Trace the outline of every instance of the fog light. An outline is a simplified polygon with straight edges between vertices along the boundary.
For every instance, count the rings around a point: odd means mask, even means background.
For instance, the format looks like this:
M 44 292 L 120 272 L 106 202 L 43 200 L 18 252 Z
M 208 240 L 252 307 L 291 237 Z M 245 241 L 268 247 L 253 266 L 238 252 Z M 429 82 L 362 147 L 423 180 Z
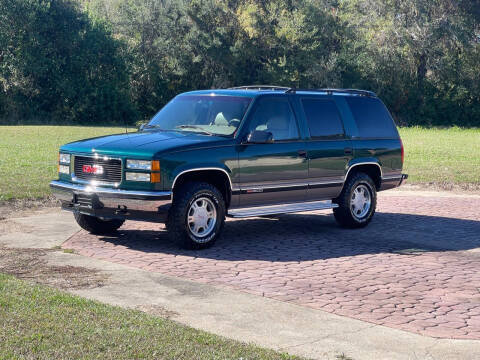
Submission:
M 126 180 L 129 181 L 133 181 L 150 182 L 150 174 L 148 173 L 139 173 L 127 172 L 126 175 Z
M 70 174 L 70 167 L 65 165 L 59 165 L 59 173 L 66 174 Z

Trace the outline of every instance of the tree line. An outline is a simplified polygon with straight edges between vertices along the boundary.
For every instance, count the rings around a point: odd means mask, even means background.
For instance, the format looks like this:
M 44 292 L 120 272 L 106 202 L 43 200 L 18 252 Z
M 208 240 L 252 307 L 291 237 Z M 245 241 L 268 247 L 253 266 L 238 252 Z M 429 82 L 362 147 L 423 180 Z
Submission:
M 45 123 L 122 124 L 147 119 L 179 92 L 195 89 L 218 88 L 250 84 L 270 84 L 308 88 L 360 88 L 374 91 L 384 100 L 399 125 L 450 126 L 480 126 L 480 2 L 467 0 L 77 0 L 0 0 L 0 123 L 37 122 Z

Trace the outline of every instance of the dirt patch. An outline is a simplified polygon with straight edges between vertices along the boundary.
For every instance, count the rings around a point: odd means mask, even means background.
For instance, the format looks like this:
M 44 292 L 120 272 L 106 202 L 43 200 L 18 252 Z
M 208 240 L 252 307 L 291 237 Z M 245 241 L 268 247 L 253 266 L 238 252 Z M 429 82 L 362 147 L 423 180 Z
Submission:
M 0 234 L 7 234 L 16 232 L 19 233 L 32 233 L 35 231 L 35 227 L 24 224 L 22 224 L 18 223 L 13 220 L 9 219 L 0 219 Z
M 47 197 L 47 198 L 31 200 L 33 199 L 12 200 L 0 202 L 0 220 L 8 219 L 14 217 L 22 217 L 27 216 L 39 211 L 46 210 L 59 206 L 59 202 L 53 197 Z
M 139 305 L 134 308 L 136 309 L 149 314 L 168 319 L 180 315 L 177 312 L 169 310 L 162 306 L 158 305 Z
M 70 290 L 100 287 L 104 285 L 109 277 L 97 270 L 67 265 L 65 266 L 53 266 L 48 264 L 45 258 L 46 252 L 59 251 L 55 249 L 34 249 L 30 248 L 22 249 L 0 247 L 0 272 L 13 275 L 18 278 L 27 280 L 61 289 Z

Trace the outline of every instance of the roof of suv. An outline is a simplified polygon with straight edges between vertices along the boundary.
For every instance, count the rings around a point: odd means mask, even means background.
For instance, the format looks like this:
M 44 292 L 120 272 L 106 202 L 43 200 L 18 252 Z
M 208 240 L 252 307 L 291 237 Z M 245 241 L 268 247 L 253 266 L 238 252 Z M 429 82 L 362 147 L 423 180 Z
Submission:
M 327 95 L 355 96 L 372 97 L 378 97 L 375 93 L 367 90 L 349 89 L 299 89 L 270 85 L 254 85 L 250 86 L 243 86 L 224 89 L 198 90 L 185 93 L 186 94 L 206 95 L 210 94 L 227 95 L 236 96 L 255 97 L 261 94 L 270 93 L 284 94 L 289 93 Z

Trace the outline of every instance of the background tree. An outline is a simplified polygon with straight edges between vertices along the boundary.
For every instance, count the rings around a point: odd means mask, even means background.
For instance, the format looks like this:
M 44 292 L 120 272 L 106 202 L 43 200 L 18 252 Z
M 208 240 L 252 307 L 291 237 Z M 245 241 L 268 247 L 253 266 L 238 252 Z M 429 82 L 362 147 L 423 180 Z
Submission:
M 100 22 L 92 23 L 85 14 L 79 11 L 76 3 L 65 0 L 0 0 L 0 92 L 4 97 L 3 110 L 4 115 L 8 120 L 32 118 L 45 122 L 53 118 L 56 122 L 69 121 L 78 121 L 86 123 L 122 121 L 131 117 L 132 109 L 129 104 L 128 89 L 128 74 L 123 60 L 118 51 L 120 43 L 112 39 L 105 26 Z
M 464 109 L 469 108 L 468 112 L 475 111 L 479 104 L 474 105 L 474 99 L 478 99 L 478 90 L 472 83 L 475 79 L 468 79 L 471 67 L 467 59 L 478 53 L 478 19 L 471 15 L 471 11 L 478 11 L 479 4 L 475 5 L 465 1 L 435 0 L 391 0 L 387 1 L 371 0 L 354 0 L 343 2 L 340 10 L 343 18 L 350 28 L 353 35 L 349 39 L 345 57 L 347 65 L 352 65 L 356 72 L 357 79 L 349 79 L 353 86 L 368 87 L 378 92 L 387 102 L 399 121 L 403 123 L 431 125 L 446 125 L 450 124 L 465 125 L 480 124 L 478 117 L 473 119 L 466 115 Z M 469 98 L 456 93 L 469 83 Z M 455 76 L 460 73 L 465 75 L 461 81 Z
M 480 2 L 467 0 L 151 0 L 0 0 L 0 110 L 3 119 L 15 117 L 19 119 L 40 116 L 57 121 L 85 122 L 134 121 L 148 118 L 175 95 L 186 90 L 262 83 L 301 87 L 332 87 L 363 88 L 377 92 L 386 103 L 399 124 L 480 126 Z

